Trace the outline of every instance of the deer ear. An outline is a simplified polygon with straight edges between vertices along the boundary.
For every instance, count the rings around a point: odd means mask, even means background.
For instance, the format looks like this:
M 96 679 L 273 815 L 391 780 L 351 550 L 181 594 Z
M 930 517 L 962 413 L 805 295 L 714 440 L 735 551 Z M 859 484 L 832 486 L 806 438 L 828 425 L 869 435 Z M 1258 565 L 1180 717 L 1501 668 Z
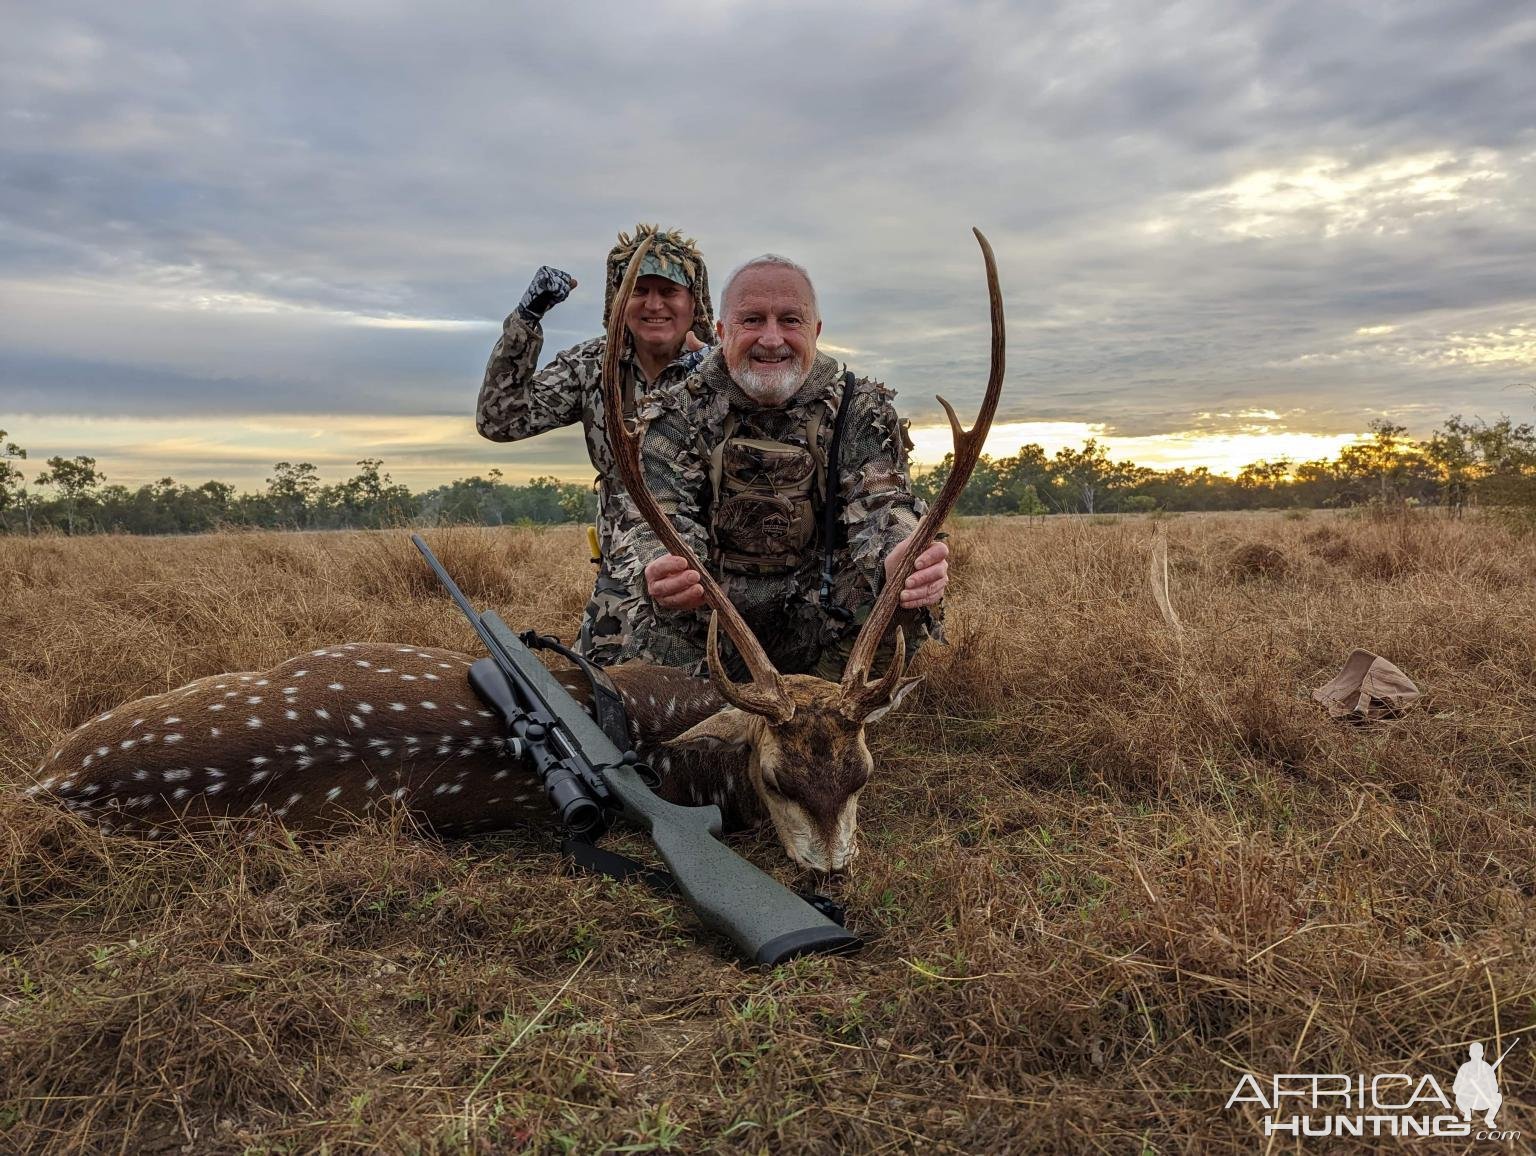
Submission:
M 751 745 L 754 732 L 755 717 L 737 708 L 727 707 L 710 716 L 683 733 L 667 741 L 662 745 L 673 747 L 696 745 L 705 749 L 726 748 L 745 748 Z
M 888 702 L 878 707 L 865 717 L 864 721 L 865 725 L 877 723 L 899 704 L 907 694 L 923 680 L 923 675 L 902 678 L 899 682 L 896 689 Z

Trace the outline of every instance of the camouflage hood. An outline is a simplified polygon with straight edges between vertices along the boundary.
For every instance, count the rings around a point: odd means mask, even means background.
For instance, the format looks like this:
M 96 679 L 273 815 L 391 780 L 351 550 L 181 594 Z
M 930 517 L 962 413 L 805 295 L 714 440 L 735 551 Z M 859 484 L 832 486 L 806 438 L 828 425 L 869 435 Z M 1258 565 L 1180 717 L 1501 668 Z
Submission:
M 645 265 L 655 264 L 666 270 L 663 274 L 676 280 L 679 273 L 692 290 L 694 298 L 694 319 L 692 331 L 706 345 L 715 340 L 713 315 L 705 263 L 695 241 L 674 230 L 661 231 L 658 226 L 641 224 L 636 227 L 633 238 L 627 233 L 620 233 L 607 259 L 603 326 L 607 328 L 614 299 L 634 253 L 643 239 L 650 238 L 653 242 Z

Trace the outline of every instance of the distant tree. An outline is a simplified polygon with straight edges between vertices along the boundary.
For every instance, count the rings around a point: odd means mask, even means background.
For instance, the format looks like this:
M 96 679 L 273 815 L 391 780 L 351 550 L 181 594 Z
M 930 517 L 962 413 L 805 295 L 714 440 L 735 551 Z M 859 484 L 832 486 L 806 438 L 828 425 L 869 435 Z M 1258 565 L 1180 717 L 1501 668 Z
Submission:
M 265 495 L 272 515 L 280 525 L 296 528 L 306 527 L 310 523 L 311 504 L 320 487 L 319 477 L 314 465 L 307 462 L 295 464 L 283 460 L 274 465 L 274 476 L 266 479 L 267 489 Z
M 24 474 L 15 462 L 26 459 L 27 451 L 13 442 L 5 441 L 9 436 L 8 432 L 0 428 L 0 525 L 9 511 L 15 509 L 22 511 L 26 522 L 27 532 L 31 533 L 31 496 L 27 488 Z
M 105 481 L 105 475 L 96 469 L 96 458 L 82 455 L 69 459 L 58 456 L 47 458 L 48 470 L 38 475 L 37 484 L 50 485 L 58 490 L 65 510 L 68 534 L 74 534 L 77 516 L 80 512 L 80 506 L 92 498 L 95 490 Z
M 326 487 L 317 494 L 315 504 L 316 510 L 330 526 L 377 528 L 400 524 L 415 515 L 418 503 L 405 486 L 393 482 L 389 475 L 381 472 L 382 459 L 369 458 L 358 461 L 359 474 L 334 487 Z
M 1130 462 L 1112 462 L 1106 449 L 1094 439 L 1088 439 L 1079 451 L 1065 446 L 1055 454 L 1052 466 L 1066 493 L 1067 501 L 1088 514 L 1107 508 L 1109 499 L 1119 490 L 1128 490 L 1137 480 L 1138 469 Z
M 1536 428 L 1529 424 L 1516 424 L 1506 415 L 1491 424 L 1480 419 L 1469 422 L 1455 414 L 1435 433 L 1425 448 L 1426 458 L 1441 472 L 1453 511 L 1457 502 L 1475 498 L 1480 504 L 1518 514 L 1523 523 L 1536 515 Z
M 1407 428 L 1385 419 L 1375 419 L 1370 424 L 1371 438 L 1342 449 L 1335 465 L 1336 474 L 1350 480 L 1351 495 L 1357 500 L 1373 501 L 1383 504 L 1399 503 L 1408 498 L 1433 499 L 1438 489 L 1436 472 L 1416 443 L 1407 437 Z

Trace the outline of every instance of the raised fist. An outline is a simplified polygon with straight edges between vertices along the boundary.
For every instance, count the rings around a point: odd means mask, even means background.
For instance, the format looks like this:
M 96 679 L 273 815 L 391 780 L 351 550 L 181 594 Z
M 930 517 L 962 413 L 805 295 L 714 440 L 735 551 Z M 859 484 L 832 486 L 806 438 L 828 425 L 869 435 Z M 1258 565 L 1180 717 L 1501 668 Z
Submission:
M 540 266 L 517 307 L 517 311 L 529 322 L 538 322 L 550 308 L 566 299 L 578 282 L 567 273 L 551 266 Z

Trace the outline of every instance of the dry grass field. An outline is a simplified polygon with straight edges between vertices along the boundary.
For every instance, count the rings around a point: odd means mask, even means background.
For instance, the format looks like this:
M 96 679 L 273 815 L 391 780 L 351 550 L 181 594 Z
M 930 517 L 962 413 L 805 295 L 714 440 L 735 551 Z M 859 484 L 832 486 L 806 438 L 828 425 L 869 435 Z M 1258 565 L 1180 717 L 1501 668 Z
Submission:
M 307 648 L 349 641 L 400 641 L 476 650 L 471 633 L 401 534 L 248 534 L 184 540 L 0 538 L 0 1150 L 19 1152 L 700 1152 L 1187 1153 L 1396 1150 L 1403 1140 L 1266 1141 L 1254 1106 L 1225 1107 L 1241 1074 L 1431 1072 L 1447 1091 L 1470 1040 L 1518 1045 L 1500 1071 L 1511 1143 L 1411 1141 L 1419 1151 L 1529 1151 L 1536 1128 L 1536 546 L 1474 522 L 1254 515 L 1166 521 L 1182 647 L 1159 616 L 1146 584 L 1149 520 L 974 521 L 957 526 L 948 646 L 921 655 L 926 684 L 870 738 L 879 768 L 861 807 L 861 855 L 841 894 L 868 946 L 855 958 L 803 959 L 768 973 L 738 965 L 685 909 L 635 886 L 560 873 L 548 829 L 444 844 L 389 824 L 298 842 L 279 829 L 151 844 L 101 833 L 21 793 L 51 742 L 95 712 L 218 671 L 260 669 Z M 579 532 L 511 529 L 432 532 L 429 539 L 472 598 L 509 621 L 571 636 L 591 578 Z M 1427 694 L 1403 720 L 1363 730 L 1334 722 L 1309 698 L 1358 644 L 1393 659 Z M 766 833 L 736 840 L 739 851 L 793 883 L 775 840 Z

